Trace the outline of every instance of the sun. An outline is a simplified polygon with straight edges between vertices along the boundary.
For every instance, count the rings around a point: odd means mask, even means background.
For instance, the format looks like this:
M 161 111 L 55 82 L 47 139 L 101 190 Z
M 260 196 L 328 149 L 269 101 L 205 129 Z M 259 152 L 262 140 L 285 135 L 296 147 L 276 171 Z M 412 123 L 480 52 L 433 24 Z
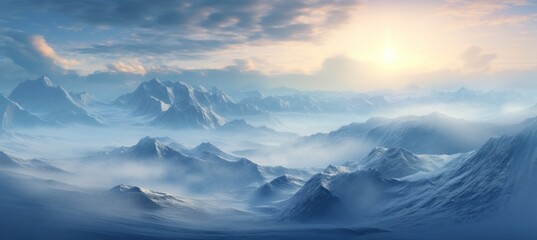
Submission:
M 396 59 L 396 53 L 393 49 L 389 47 L 385 47 L 383 50 L 382 54 L 382 58 L 383 62 L 388 63 L 394 63 Z
M 383 44 L 381 45 L 380 60 L 381 63 L 386 66 L 390 66 L 391 69 L 395 64 L 397 61 L 398 55 L 395 49 L 395 46 L 393 40 L 392 34 L 388 31 L 385 35 Z

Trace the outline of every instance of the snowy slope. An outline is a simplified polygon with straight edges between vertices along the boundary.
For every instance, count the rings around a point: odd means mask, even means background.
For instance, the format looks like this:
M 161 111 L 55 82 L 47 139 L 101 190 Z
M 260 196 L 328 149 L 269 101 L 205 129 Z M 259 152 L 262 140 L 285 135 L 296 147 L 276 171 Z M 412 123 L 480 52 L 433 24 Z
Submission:
M 240 157 L 227 153 L 223 151 L 216 146 L 208 142 L 204 142 L 193 148 L 189 150 L 183 151 L 184 154 L 195 157 L 204 158 L 210 157 L 212 155 L 231 161 L 239 160 L 241 158 Z
M 263 203 L 282 200 L 286 199 L 292 196 L 296 191 L 302 187 L 305 182 L 300 178 L 288 175 L 285 175 L 278 177 L 269 182 L 264 184 L 258 188 L 256 190 L 252 195 L 251 200 L 255 203 Z
M 22 108 L 21 106 L 0 94 L 0 104 L 1 128 L 8 129 L 12 128 L 41 126 L 48 125 L 38 117 L 31 114 Z
M 69 97 L 70 95 L 74 102 L 80 106 L 89 106 L 98 104 L 102 104 L 102 102 L 98 100 L 95 96 L 89 93 L 85 92 L 69 92 Z
M 130 204 L 140 208 L 147 209 L 174 208 L 178 208 L 189 209 L 192 211 L 194 211 L 193 207 L 189 205 L 186 201 L 178 198 L 166 193 L 153 191 L 135 186 L 122 184 L 116 186 L 109 190 L 110 196 L 115 197 L 117 201 L 121 201 L 125 204 Z
M 0 168 L 6 169 L 17 170 L 22 170 L 24 169 L 29 170 L 44 171 L 62 173 L 64 171 L 47 163 L 37 159 L 26 160 L 15 156 L 9 155 L 1 151 L 0 152 Z

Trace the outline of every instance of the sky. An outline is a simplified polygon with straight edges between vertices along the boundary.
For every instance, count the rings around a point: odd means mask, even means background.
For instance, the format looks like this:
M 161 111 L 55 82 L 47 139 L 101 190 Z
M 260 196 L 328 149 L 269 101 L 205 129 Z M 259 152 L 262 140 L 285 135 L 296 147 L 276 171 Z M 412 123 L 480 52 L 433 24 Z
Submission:
M 45 75 L 68 88 L 79 91 L 85 90 L 104 98 L 112 98 L 131 90 L 142 81 L 156 77 L 165 80 L 181 81 L 226 89 L 246 89 L 287 87 L 310 90 L 351 90 L 355 91 L 394 90 L 416 85 L 427 88 L 451 88 L 466 87 L 488 89 L 516 88 L 525 89 L 537 87 L 537 1 L 523 0 L 481 0 L 469 1 L 453 0 L 407 1 L 365 0 L 212 0 L 76 0 L 1 0 L 0 8 L 0 92 L 7 94 L 19 82 Z

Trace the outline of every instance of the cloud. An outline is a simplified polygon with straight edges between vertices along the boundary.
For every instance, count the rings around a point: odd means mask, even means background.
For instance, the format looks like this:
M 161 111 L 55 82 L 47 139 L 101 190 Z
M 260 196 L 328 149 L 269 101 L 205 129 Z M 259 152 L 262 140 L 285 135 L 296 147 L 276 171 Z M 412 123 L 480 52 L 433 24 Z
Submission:
M 112 71 L 117 72 L 129 73 L 141 75 L 145 75 L 147 71 L 146 72 L 146 68 L 143 65 L 136 61 L 131 61 L 127 62 L 121 61 L 119 61 L 112 64 L 107 65 L 107 68 Z
M 76 64 L 76 61 L 66 59 L 59 56 L 55 51 L 45 40 L 43 36 L 29 34 L 19 31 L 5 30 L 0 32 L 0 39 L 2 39 L 2 43 L 0 45 L 0 50 L 4 56 L 11 60 L 14 63 L 29 72 L 34 74 L 43 75 L 43 74 L 54 75 L 61 74 L 67 72 L 66 67 Z
M 513 13 L 506 13 L 510 9 L 524 7 L 533 4 L 526 0 L 499 0 L 495 1 L 483 0 L 469 1 L 453 0 L 449 0 L 438 10 L 438 14 L 453 18 L 455 21 L 454 28 L 462 28 L 482 26 L 488 26 L 511 25 L 520 24 L 531 20 L 537 18 L 537 13 L 529 14 L 525 12 L 521 14 L 517 14 L 516 11 L 510 11 Z
M 263 0 L 242 0 L 224 1 L 202 0 L 163 0 L 155 1 L 133 0 L 5 0 L 0 13 L 10 19 L 21 18 L 32 18 L 38 15 L 47 15 L 60 18 L 79 28 L 83 25 L 93 27 L 105 27 L 113 34 L 120 32 L 127 37 L 111 42 L 104 41 L 77 48 L 80 52 L 90 54 L 179 54 L 187 57 L 196 56 L 204 52 L 210 52 L 236 45 L 250 44 L 254 41 L 269 43 L 273 41 L 309 41 L 345 23 L 360 4 L 358 0 L 298 0 L 294 1 L 282 0 L 267 1 Z
M 257 70 L 257 67 L 255 63 L 252 59 L 235 59 L 233 62 L 234 64 L 230 66 L 226 67 L 229 69 L 236 69 L 239 71 L 253 71 Z
M 186 59 L 199 58 L 203 56 L 205 52 L 210 52 L 222 49 L 228 45 L 238 43 L 231 40 L 226 41 L 214 40 L 190 39 L 173 35 L 167 35 L 135 34 L 138 39 L 111 43 L 99 43 L 74 49 L 75 51 L 86 54 L 93 54 L 119 56 L 124 56 L 157 55 L 161 57 L 171 56 L 176 57 L 182 57 Z
M 68 68 L 72 66 L 76 65 L 79 63 L 75 60 L 71 60 L 60 57 L 55 51 L 46 41 L 44 37 L 39 35 L 32 35 L 34 36 L 30 36 L 30 40 L 34 49 L 40 54 L 44 57 L 45 57 L 53 61 L 55 64 L 60 66 L 64 68 Z
M 490 64 L 493 60 L 497 58 L 497 55 L 491 53 L 487 54 L 483 53 L 480 48 L 474 46 L 469 48 L 462 53 L 459 58 L 462 62 L 462 71 L 478 72 L 487 71 L 490 69 Z

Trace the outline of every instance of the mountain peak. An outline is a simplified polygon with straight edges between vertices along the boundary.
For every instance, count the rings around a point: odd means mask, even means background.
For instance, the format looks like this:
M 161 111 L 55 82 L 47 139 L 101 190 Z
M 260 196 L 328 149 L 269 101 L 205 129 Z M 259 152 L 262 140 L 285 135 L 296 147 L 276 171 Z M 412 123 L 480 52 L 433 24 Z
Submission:
M 150 80 L 146 82 L 150 84 L 155 84 L 162 85 L 162 82 L 157 78 L 153 78 Z
M 50 79 L 46 76 L 42 76 L 34 80 L 31 81 L 37 83 L 38 83 L 38 84 L 49 87 L 53 87 L 55 86 Z
M 153 78 L 152 80 L 146 81 L 139 85 L 142 86 L 144 88 L 149 89 L 147 88 L 152 89 L 157 88 L 155 89 L 161 88 L 166 86 L 157 78 Z
M 115 192 L 130 192 L 143 193 L 142 189 L 138 187 L 129 185 L 121 184 L 112 188 L 110 191 Z
M 294 177 L 286 174 L 285 174 L 281 176 L 276 178 L 271 181 L 270 180 L 270 184 L 274 186 L 278 186 L 287 185 L 297 181 L 300 181 L 300 179 Z
M 219 148 L 209 142 L 203 142 L 194 148 L 193 150 L 198 151 L 214 152 L 222 152 Z
M 161 142 L 156 138 L 151 137 L 147 136 L 138 141 L 138 143 L 130 148 L 131 152 L 138 158 L 155 158 L 159 159 L 162 158 L 166 159 L 172 157 L 176 157 L 181 154 L 179 152 L 175 151 L 170 147 Z
M 465 87 L 462 87 L 460 88 L 455 92 L 460 93 L 471 93 L 472 91 Z
M 381 147 L 376 147 L 365 157 L 369 159 L 374 158 L 378 158 L 382 156 L 410 156 L 414 155 L 413 153 L 409 151 L 402 147 L 387 148 Z
M 430 112 L 432 113 L 426 115 L 424 116 L 437 117 L 449 117 L 449 116 L 437 111 L 433 111 L 435 112 Z
M 383 147 L 376 147 L 367 155 L 374 155 L 381 154 L 385 153 L 388 149 Z
M 0 160 L 7 159 L 11 159 L 11 157 L 4 152 L 2 151 L 0 151 Z
M 349 169 L 347 167 L 343 166 L 335 166 L 331 164 L 323 170 L 322 173 L 329 175 L 336 175 L 340 173 L 350 172 L 349 171 Z
M 154 147 L 152 146 L 158 147 L 158 145 L 161 145 L 160 141 L 155 138 L 154 138 L 147 136 L 139 140 L 137 144 L 134 146 L 145 147 Z

